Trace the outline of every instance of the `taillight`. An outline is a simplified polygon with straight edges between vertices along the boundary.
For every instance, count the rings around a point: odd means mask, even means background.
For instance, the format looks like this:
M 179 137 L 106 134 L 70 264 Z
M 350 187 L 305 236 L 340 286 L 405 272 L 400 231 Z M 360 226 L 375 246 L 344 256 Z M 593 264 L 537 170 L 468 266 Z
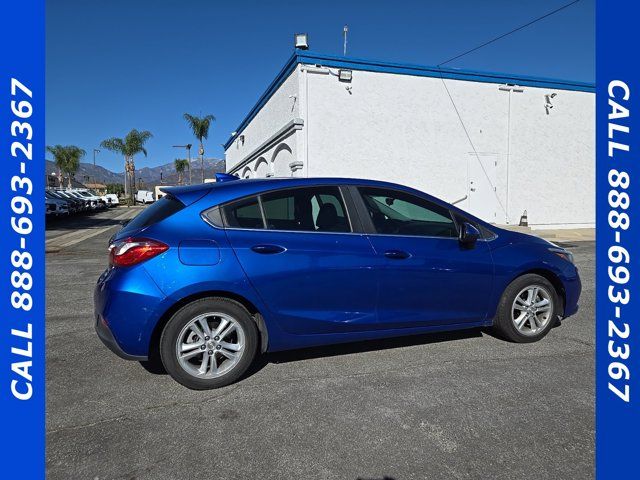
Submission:
M 165 244 L 156 240 L 141 238 L 125 238 L 127 239 L 117 241 L 109 246 L 110 258 L 110 264 L 114 266 L 126 267 L 135 265 L 154 257 L 170 248 Z

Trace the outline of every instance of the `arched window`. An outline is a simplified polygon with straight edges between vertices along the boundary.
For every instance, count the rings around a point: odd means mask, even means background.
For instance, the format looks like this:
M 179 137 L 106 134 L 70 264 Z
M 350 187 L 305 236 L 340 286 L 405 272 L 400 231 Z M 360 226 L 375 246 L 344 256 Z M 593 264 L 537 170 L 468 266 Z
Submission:
M 253 177 L 253 173 L 251 169 L 251 167 L 247 166 L 243 171 L 241 178 L 247 179 Z
M 272 159 L 272 166 L 275 177 L 291 177 L 292 173 L 289 165 L 293 160 L 293 156 L 291 148 L 286 144 L 282 143 L 275 150 Z
M 260 157 L 257 161 L 256 163 L 255 172 L 255 177 L 260 178 L 265 178 L 270 172 L 269 165 L 267 161 L 264 157 Z

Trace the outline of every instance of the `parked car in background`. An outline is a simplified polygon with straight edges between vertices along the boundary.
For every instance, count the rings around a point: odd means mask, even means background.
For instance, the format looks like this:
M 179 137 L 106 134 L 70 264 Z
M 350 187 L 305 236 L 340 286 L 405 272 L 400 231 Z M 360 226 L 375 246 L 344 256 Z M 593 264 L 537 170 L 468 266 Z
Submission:
M 89 200 L 91 203 L 91 208 L 96 209 L 103 209 L 107 207 L 106 203 L 101 197 L 86 189 L 72 189 L 70 190 L 66 190 L 70 193 L 75 196 Z
M 85 201 L 69 197 L 62 194 L 61 192 L 53 190 L 45 190 L 45 197 L 51 199 L 59 200 L 65 202 L 67 206 L 69 212 L 74 214 L 79 212 L 84 211 L 86 206 Z
M 109 202 L 109 206 L 116 206 L 120 204 L 119 199 L 117 195 L 115 194 L 107 194 L 103 197 Z
M 45 210 L 46 218 L 48 218 L 56 214 L 57 207 L 55 202 L 54 201 L 49 199 L 45 199 Z
M 222 175 L 217 183 L 171 188 L 166 196 L 143 211 L 110 240 L 110 264 L 97 281 L 94 298 L 96 333 L 111 350 L 125 359 L 160 361 L 173 379 L 192 389 L 218 388 L 240 379 L 259 353 L 313 346 L 417 334 L 428 332 L 492 326 L 500 336 L 514 342 L 533 342 L 545 337 L 557 320 L 576 313 L 582 285 L 571 253 L 542 239 L 496 227 L 434 197 L 408 187 L 385 182 L 335 178 L 239 179 Z
M 153 192 L 146 190 L 138 190 L 136 193 L 135 197 L 135 201 L 139 203 L 148 204 L 153 203 L 155 200 L 153 194 Z
M 54 192 L 62 198 L 77 201 L 80 205 L 81 211 L 86 211 L 91 210 L 91 203 L 88 199 L 72 194 L 71 191 L 65 190 L 57 190 Z
M 59 216 L 64 215 L 70 215 L 69 203 L 63 200 L 52 198 L 45 196 L 46 213 L 49 215 Z

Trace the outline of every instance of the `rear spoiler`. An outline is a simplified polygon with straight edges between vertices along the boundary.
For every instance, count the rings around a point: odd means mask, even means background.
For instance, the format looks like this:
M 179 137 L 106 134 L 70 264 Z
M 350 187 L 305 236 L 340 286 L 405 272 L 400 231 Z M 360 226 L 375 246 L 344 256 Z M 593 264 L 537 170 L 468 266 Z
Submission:
M 216 183 L 209 183 L 186 186 L 173 186 L 161 187 L 160 191 L 176 198 L 186 206 L 194 203 L 208 193 L 213 188 L 215 188 L 215 184 L 231 181 L 240 180 L 236 176 L 224 173 L 215 173 Z
M 224 173 L 216 173 L 215 176 L 216 182 L 223 182 L 239 180 L 239 177 L 230 174 Z

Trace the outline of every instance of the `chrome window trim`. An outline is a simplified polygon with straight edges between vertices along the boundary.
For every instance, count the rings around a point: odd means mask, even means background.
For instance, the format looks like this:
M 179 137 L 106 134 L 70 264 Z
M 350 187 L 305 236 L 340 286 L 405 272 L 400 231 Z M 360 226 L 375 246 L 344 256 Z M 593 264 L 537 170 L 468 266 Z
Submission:
M 201 217 L 203 217 L 204 213 L 215 207 L 219 207 L 225 224 L 227 223 L 226 215 L 224 209 L 227 205 L 254 197 L 257 198 L 262 217 L 264 228 L 260 229 L 253 229 L 237 227 L 231 227 L 226 225 L 222 228 L 225 230 L 242 231 L 261 231 L 291 233 L 308 233 L 341 234 L 362 234 L 365 232 L 358 232 L 354 231 L 353 222 L 346 202 L 341 184 L 320 184 L 308 186 L 291 186 L 277 189 L 269 190 L 258 193 L 254 193 L 212 206 L 206 209 L 201 212 Z M 289 230 L 273 229 L 267 228 L 267 221 L 262 201 L 262 196 L 264 195 L 298 189 L 322 188 L 323 187 L 330 187 L 338 190 L 342 208 L 346 217 L 350 231 L 348 232 L 326 232 L 314 230 Z M 205 216 L 205 221 L 215 228 L 219 228 L 207 221 Z

